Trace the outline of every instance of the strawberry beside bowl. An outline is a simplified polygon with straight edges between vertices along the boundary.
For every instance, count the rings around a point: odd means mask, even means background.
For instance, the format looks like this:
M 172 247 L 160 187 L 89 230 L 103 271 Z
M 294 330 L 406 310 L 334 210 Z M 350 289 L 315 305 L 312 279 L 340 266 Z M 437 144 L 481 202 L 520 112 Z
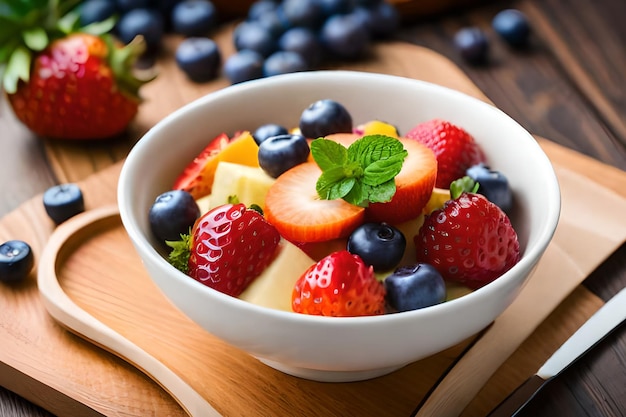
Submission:
M 248 353 L 271 367 L 292 375 L 313 380 L 336 382 L 363 380 L 383 375 L 452 346 L 484 329 L 504 311 L 517 296 L 552 239 L 560 214 L 560 194 L 557 180 L 550 161 L 530 134 L 504 113 L 488 104 L 459 92 L 428 83 L 400 77 L 348 71 L 315 71 L 278 76 L 232 86 L 201 98 L 179 109 L 152 128 L 132 149 L 124 165 L 119 179 L 118 202 L 123 224 L 151 278 L 173 304 L 211 334 Z M 219 292 L 202 284 L 171 266 L 163 255 L 150 231 L 148 212 L 156 197 L 169 189 L 179 173 L 206 145 L 208 141 L 223 132 L 251 131 L 268 122 L 295 127 L 304 108 L 315 101 L 329 98 L 342 103 L 351 113 L 355 121 L 384 120 L 394 124 L 401 133 L 424 121 L 439 117 L 464 127 L 482 147 L 491 167 L 506 173 L 515 197 L 510 217 L 519 237 L 521 257 L 518 263 L 496 280 L 462 297 L 419 310 L 374 316 L 354 317 L 326 317 L 301 314 L 262 307 Z

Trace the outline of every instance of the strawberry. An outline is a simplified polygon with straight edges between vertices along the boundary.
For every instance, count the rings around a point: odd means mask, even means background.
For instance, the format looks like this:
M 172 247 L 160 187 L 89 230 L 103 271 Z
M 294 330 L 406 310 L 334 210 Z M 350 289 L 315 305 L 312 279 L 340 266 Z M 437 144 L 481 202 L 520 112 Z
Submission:
M 359 256 L 352 254 L 345 250 L 341 250 L 330 254 L 312 266 L 297 280 L 292 293 L 292 308 L 294 312 L 313 315 L 350 317 L 359 316 L 379 315 L 385 313 L 385 288 L 376 278 L 372 267 L 366 266 Z
M 258 167 L 258 146 L 253 137 L 249 131 L 240 131 L 230 138 L 224 133 L 217 136 L 187 165 L 175 180 L 172 188 L 185 190 L 191 194 L 195 199 L 199 199 L 211 193 L 215 176 L 215 172 L 220 161 L 231 162 L 249 166 Z
M 3 85 L 15 116 L 28 128 L 39 136 L 58 139 L 100 139 L 112 137 L 123 132 L 137 114 L 140 101 L 139 90 L 142 85 L 153 79 L 153 75 L 140 79 L 132 72 L 136 61 L 146 48 L 144 42 L 140 37 L 124 47 L 114 41 L 113 37 L 105 32 L 111 28 L 114 22 L 99 24 L 100 34 L 92 34 L 96 28 L 93 24 L 89 33 L 66 24 L 72 19 L 54 19 L 56 10 L 52 9 L 41 0 L 24 0 L 19 7 L 8 6 L 8 12 L 0 16 L 0 23 L 4 25 L 0 32 L 0 64 L 6 63 Z M 65 2 L 50 2 L 65 8 L 78 2 L 69 0 Z M 27 13 L 29 18 L 23 18 L 22 13 Z
M 181 241 L 168 244 L 174 248 L 170 256 L 170 262 L 193 278 L 207 286 L 232 296 L 238 296 L 257 277 L 261 274 L 274 258 L 280 241 L 280 236 L 277 230 L 265 221 L 264 217 L 258 212 L 247 208 L 242 204 L 226 204 L 214 208 L 198 219 L 191 232 L 191 236 Z M 183 259 L 187 259 L 186 266 Z M 179 264 L 182 259 L 183 265 Z
M 215 170 L 219 162 L 217 156 L 230 142 L 228 135 L 222 133 L 209 142 L 209 143 L 183 170 L 176 179 L 172 187 L 175 190 L 183 190 L 188 192 L 196 199 L 206 196 L 211 192 Z
M 289 170 L 278 177 L 267 193 L 265 203 L 265 215 L 269 223 L 273 224 L 284 238 L 294 243 L 305 242 L 317 242 L 346 237 L 359 225 L 364 221 L 364 208 L 353 205 L 340 199 L 330 200 L 321 200 L 316 191 L 316 183 L 321 174 L 320 168 L 313 162 L 305 162 Z
M 520 247 L 517 235 L 507 215 L 496 205 L 481 195 L 466 191 L 476 185 L 468 176 L 451 185 L 452 199 L 448 200 L 443 207 L 427 215 L 419 232 L 414 238 L 417 260 L 433 265 L 447 281 L 460 283 L 472 289 L 477 289 L 491 282 L 514 266 L 520 260 Z M 456 186 L 465 182 L 461 189 Z
M 425 146 L 413 140 L 403 138 L 399 138 L 404 147 L 408 151 L 408 155 L 402 166 L 400 173 L 395 177 L 396 191 L 391 201 L 384 203 L 371 203 L 366 210 L 366 217 L 368 221 L 377 222 L 386 222 L 392 224 L 398 224 L 418 217 L 428 202 L 433 190 L 437 174 L 437 161 L 433 152 Z M 361 136 L 350 134 L 333 134 L 326 138 L 348 146 Z
M 433 119 L 416 126 L 407 133 L 406 137 L 416 140 L 430 148 L 435 154 L 438 165 L 435 187 L 448 189 L 451 182 L 464 176 L 467 169 L 473 165 L 486 161 L 485 155 L 479 145 L 471 135 L 463 129 L 445 120 Z

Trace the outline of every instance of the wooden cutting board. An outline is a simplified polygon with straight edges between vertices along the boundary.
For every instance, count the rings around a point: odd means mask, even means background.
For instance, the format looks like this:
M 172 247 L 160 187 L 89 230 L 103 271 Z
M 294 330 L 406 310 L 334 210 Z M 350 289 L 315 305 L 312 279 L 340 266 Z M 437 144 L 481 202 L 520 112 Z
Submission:
M 356 383 L 338 384 L 319 383 L 290 377 L 268 368 L 206 334 L 174 310 L 149 281 L 125 234 L 114 217 L 74 237 L 59 263 L 58 275 L 65 293 L 81 307 L 145 348 L 175 371 L 190 369 L 199 390 L 207 393 L 213 406 L 226 416 L 255 415 L 408 415 L 441 374 L 464 349 L 464 343 L 384 377 Z M 117 415 L 121 416 L 184 415 L 184 411 L 168 393 L 152 380 L 116 356 L 67 331 L 50 317 L 39 296 L 34 272 L 21 285 L 0 285 L 0 384 L 58 415 Z M 602 301 L 580 287 L 552 314 L 506 363 L 495 377 L 498 383 L 486 386 L 487 393 L 475 409 L 489 409 L 527 376 L 600 305 Z M 48 149 L 59 178 L 81 182 L 88 210 L 115 203 L 115 190 L 121 162 L 111 155 L 124 155 L 124 144 L 118 144 L 114 151 L 96 148 L 86 152 L 61 144 L 49 144 Z M 427 49 L 400 43 L 376 46 L 372 60 L 341 67 L 348 69 L 382 72 L 422 79 L 451 87 L 487 100 L 464 74 L 447 59 Z M 145 90 L 147 101 L 143 106 L 135 127 L 138 131 L 145 130 L 173 110 L 201 95 L 226 85 L 223 80 L 199 86 L 187 82 L 169 59 L 159 63 L 161 76 Z M 33 246 L 37 262 L 54 228 L 37 196 L 0 220 L 0 239 L 25 239 Z M 626 174 L 544 140 L 542 144 L 550 157 L 562 167 L 582 172 L 590 178 L 624 196 L 626 192 L 620 188 L 626 181 Z M 178 326 L 167 332 L 150 332 L 150 325 L 173 322 Z M 124 265 L 123 273 L 110 274 L 110 264 Z M 94 166 L 96 160 L 99 173 L 88 175 Z M 177 41 L 171 40 L 169 52 Z

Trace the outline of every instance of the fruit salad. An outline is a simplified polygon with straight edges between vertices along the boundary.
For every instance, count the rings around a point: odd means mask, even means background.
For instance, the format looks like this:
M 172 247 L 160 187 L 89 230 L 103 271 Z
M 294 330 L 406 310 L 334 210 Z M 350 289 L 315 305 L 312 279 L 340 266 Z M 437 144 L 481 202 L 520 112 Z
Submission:
M 504 173 L 490 169 L 482 148 L 470 133 L 448 121 L 437 119 L 420 123 L 402 136 L 391 122 L 373 120 L 355 124 L 349 110 L 337 101 L 326 99 L 310 104 L 292 127 L 269 123 L 252 130 L 218 135 L 192 160 L 174 181 L 171 189 L 157 197 L 148 214 L 152 233 L 168 252 L 170 263 L 190 277 L 217 291 L 265 307 L 303 314 L 330 316 L 360 316 L 398 313 L 428 307 L 461 296 L 492 282 L 520 260 L 520 243 L 507 213 L 512 209 L 513 194 Z

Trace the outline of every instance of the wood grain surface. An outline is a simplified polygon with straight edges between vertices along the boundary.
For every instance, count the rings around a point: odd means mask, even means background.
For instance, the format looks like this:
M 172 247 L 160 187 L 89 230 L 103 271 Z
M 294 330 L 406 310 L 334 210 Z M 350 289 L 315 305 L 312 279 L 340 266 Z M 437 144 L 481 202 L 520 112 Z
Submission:
M 626 3 L 620 0 L 522 0 L 490 2 L 484 6 L 464 9 L 428 19 L 411 19 L 396 37 L 410 43 L 429 47 L 448 57 L 495 103 L 532 132 L 621 169 L 626 169 L 626 136 L 624 132 L 626 105 L 623 70 L 626 66 L 626 27 L 621 20 L 626 13 Z M 51 185 L 68 180 L 80 180 L 121 160 L 137 138 L 151 125 L 140 118 L 127 135 L 115 140 L 93 144 L 58 144 L 36 138 L 15 122 L 4 101 L 0 99 L 0 146 L 7 150 L 0 160 L 0 190 L 4 191 L 0 204 L 0 213 L 6 214 L 22 205 Z M 541 407 L 535 407 L 532 415 L 553 415 L 559 404 L 575 397 L 584 398 L 567 415 L 603 415 L 602 400 L 622 393 L 623 382 L 625 332 L 621 331 L 609 340 L 590 360 L 570 369 L 568 383 L 554 382 L 557 388 L 541 398 Z M 503 7 L 518 7 L 532 17 L 534 36 L 531 47 L 523 51 L 509 49 L 490 32 L 492 50 L 490 66 L 472 67 L 461 61 L 450 40 L 458 28 L 471 24 L 489 29 L 490 19 Z M 626 283 L 626 246 L 622 246 L 603 263 L 585 282 L 584 286 L 605 299 Z M 24 370 L 0 365 L 0 386 L 10 386 L 36 403 L 47 404 L 63 396 L 63 390 L 49 390 L 34 378 L 24 377 Z M 0 415 L 14 416 L 49 415 L 11 392 L 0 389 Z M 535 352 L 546 357 L 573 329 L 551 329 L 540 327 L 529 341 Z M 582 287 L 550 317 L 556 321 L 569 319 L 572 310 L 582 304 L 578 292 L 588 299 L 588 292 Z M 25 236 L 30 239 L 45 241 L 50 225 L 38 225 L 39 230 L 30 235 L 13 226 L 4 231 L 11 236 Z M 22 215 L 36 217 L 41 209 L 35 202 Z M 50 319 L 38 307 L 32 309 L 39 323 Z M 21 328 L 6 324 L 7 332 L 20 334 Z M 402 59 L 397 65 L 419 68 L 420 62 L 403 63 Z M 20 304 L 16 299 L 4 304 L 9 310 Z M 18 289 L 18 293 L 32 291 L 32 283 Z M 98 352 L 117 366 L 125 366 L 102 352 Z M 69 410 L 63 415 L 87 415 L 80 411 Z M 67 334 L 72 343 L 82 344 L 81 340 Z M 90 200 L 98 205 L 98 195 L 94 192 Z M 521 351 L 514 355 L 525 359 L 527 352 Z M 165 393 L 161 393 L 163 403 L 171 400 Z M 597 307 L 597 298 L 588 309 Z M 396 64 L 388 64 L 387 68 L 394 68 Z M 93 363 L 86 361 L 87 369 Z

